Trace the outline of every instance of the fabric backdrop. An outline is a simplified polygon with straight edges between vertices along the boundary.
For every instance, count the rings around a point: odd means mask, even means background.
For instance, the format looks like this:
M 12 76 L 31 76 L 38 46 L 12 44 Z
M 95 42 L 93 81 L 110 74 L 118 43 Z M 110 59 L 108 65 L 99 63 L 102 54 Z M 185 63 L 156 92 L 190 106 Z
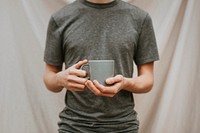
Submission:
M 72 1 L 62 0 L 0 0 L 0 78 L 0 133 L 57 133 L 58 114 L 64 107 L 64 90 L 60 93 L 52 93 L 45 88 L 42 77 L 44 69 L 43 55 L 47 26 L 50 15 L 57 10 Z M 136 104 L 136 108 L 140 122 L 140 133 L 200 133 L 200 127 L 200 65 L 200 0 L 130 0 L 129 2 L 136 5 L 149 12 L 152 17 L 158 44 L 161 60 L 155 64 L 155 82 L 153 90 L 149 93 L 145 94 L 134 94 Z

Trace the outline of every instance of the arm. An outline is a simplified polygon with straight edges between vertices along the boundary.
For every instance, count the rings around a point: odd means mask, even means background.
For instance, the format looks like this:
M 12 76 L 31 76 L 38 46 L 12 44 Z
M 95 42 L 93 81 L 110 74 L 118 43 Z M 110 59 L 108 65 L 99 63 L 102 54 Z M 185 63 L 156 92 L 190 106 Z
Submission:
M 123 75 L 118 75 L 114 77 L 107 79 L 106 82 L 107 84 L 111 84 L 113 86 L 110 86 L 106 87 L 98 83 L 98 81 L 94 80 L 93 82 L 88 80 L 86 83 L 86 85 L 91 91 L 97 95 L 104 96 L 112 97 L 116 94 L 121 90 L 123 89 L 134 93 L 145 93 L 150 91 L 153 85 L 153 62 L 151 63 L 149 63 L 138 66 L 138 77 L 134 78 L 128 78 L 121 76 Z
M 48 90 L 52 91 L 53 92 L 59 92 L 64 88 L 66 88 L 71 91 L 83 91 L 85 87 L 85 82 L 88 80 L 85 78 L 81 78 L 84 77 L 86 74 L 86 72 L 82 70 L 79 70 L 79 69 L 83 64 L 87 63 L 87 60 L 83 60 L 65 70 L 62 71 L 62 67 L 53 66 L 53 65 L 46 64 L 44 76 L 43 75 L 44 82 Z
M 47 89 L 54 92 L 60 92 L 63 88 L 63 86 L 58 85 L 58 81 L 56 75 L 56 74 L 62 70 L 62 67 L 60 66 L 55 66 L 47 64 L 46 64 L 45 68 L 45 72 L 43 78 L 45 84 Z
M 125 90 L 130 91 L 134 93 L 144 93 L 148 92 L 152 89 L 154 80 L 153 72 L 153 68 L 154 64 L 152 63 L 147 63 L 149 64 L 145 64 L 138 66 L 138 77 L 134 78 L 135 79 L 131 78 L 124 78 L 124 82 Z

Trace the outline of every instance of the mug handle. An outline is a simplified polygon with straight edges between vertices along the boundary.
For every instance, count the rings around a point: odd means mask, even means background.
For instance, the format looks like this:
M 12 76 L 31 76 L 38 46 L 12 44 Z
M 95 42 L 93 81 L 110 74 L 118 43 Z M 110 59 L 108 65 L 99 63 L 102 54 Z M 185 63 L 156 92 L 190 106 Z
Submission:
M 90 79 L 89 66 L 88 62 L 87 64 L 83 64 L 80 69 L 86 71 L 86 75 L 85 78 Z

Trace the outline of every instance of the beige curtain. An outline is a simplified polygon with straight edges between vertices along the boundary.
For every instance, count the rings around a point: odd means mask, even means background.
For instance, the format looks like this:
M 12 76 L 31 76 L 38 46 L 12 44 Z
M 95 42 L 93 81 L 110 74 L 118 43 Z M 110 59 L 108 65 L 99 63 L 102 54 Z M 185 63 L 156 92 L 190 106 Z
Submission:
M 42 77 L 44 69 L 43 54 L 44 49 L 47 25 L 50 15 L 57 10 L 66 4 L 73 2 L 70 0 L 0 0 L 0 78 L 0 133 L 57 133 L 58 114 L 64 108 L 64 91 L 56 94 L 48 91 L 45 87 L 43 83 Z M 155 82 L 153 90 L 149 93 L 145 94 L 134 94 L 138 116 L 140 120 L 140 133 L 200 133 L 200 127 L 200 59 L 200 0 L 130 0 L 129 2 L 136 5 L 149 12 L 152 17 L 156 34 L 161 60 L 155 64 Z

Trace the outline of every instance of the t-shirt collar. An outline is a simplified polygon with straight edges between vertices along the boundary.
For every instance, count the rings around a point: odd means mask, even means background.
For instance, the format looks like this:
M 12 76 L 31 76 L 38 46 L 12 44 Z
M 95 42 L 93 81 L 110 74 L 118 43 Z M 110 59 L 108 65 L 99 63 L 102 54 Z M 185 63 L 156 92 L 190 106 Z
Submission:
M 115 6 L 118 2 L 118 0 L 114 0 L 108 3 L 97 3 L 91 2 L 87 0 L 80 0 L 84 5 L 99 9 L 107 8 Z

